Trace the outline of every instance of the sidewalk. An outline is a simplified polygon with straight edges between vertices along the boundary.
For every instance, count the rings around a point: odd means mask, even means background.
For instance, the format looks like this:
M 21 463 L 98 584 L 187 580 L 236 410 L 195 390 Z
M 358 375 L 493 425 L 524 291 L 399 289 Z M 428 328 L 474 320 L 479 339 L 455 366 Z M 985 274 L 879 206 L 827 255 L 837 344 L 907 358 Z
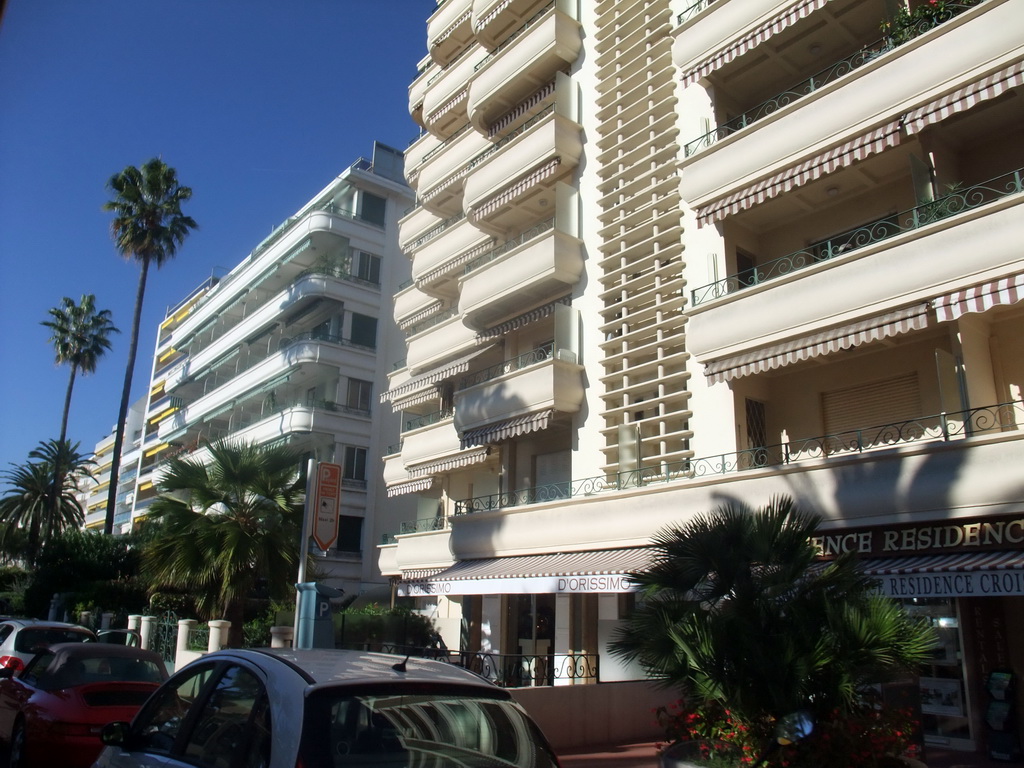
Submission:
M 592 749 L 567 751 L 558 755 L 563 768 L 658 768 L 657 742 L 649 742 L 616 746 L 612 745 L 597 746 Z M 925 764 L 930 768 L 1012 768 L 1023 764 L 1019 762 L 995 761 L 983 755 L 926 747 Z

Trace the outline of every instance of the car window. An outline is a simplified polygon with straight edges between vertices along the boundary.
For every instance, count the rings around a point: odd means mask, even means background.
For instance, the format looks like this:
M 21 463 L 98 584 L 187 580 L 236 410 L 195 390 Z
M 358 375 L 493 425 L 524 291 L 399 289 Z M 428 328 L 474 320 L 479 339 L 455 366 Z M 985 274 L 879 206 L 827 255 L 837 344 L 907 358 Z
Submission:
M 85 631 L 72 629 L 50 628 L 24 628 L 15 635 L 14 646 L 16 651 L 24 653 L 31 653 L 40 648 L 44 649 L 54 644 L 69 642 L 84 642 L 92 640 L 92 635 Z
M 0 625 L 0 643 L 2 643 L 10 636 L 14 629 L 13 625 L 6 624 L 4 625 Z
M 240 666 L 229 666 L 205 702 L 186 743 L 184 752 L 186 761 L 207 768 L 258 768 L 269 763 L 269 715 L 263 686 L 253 673 Z
M 50 671 L 56 654 L 49 652 L 45 652 L 39 654 L 32 659 L 20 677 L 21 680 L 30 685 L 38 686 L 40 681 L 45 681 L 48 677 L 52 677 Z
M 169 754 L 174 745 L 190 707 L 197 699 L 216 668 L 211 664 L 199 667 L 190 673 L 171 681 L 156 692 L 136 718 L 132 730 L 140 737 L 142 746 L 145 751 L 161 754 Z

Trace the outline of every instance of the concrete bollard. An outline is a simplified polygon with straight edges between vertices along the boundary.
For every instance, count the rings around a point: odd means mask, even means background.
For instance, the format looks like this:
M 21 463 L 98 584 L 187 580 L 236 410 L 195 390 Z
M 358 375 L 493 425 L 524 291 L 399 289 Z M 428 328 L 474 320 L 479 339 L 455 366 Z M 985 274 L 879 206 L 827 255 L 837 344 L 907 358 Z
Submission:
M 178 624 L 176 643 L 175 657 L 176 669 L 178 660 L 183 658 L 183 653 L 188 650 L 189 636 L 193 627 L 199 623 L 194 619 L 179 619 Z
M 140 639 L 140 647 L 146 650 L 151 650 L 154 631 L 157 623 L 157 617 L 153 616 L 141 616 Z
M 130 614 L 127 618 L 127 629 L 135 631 L 139 631 L 140 625 L 141 615 L 137 614 Z
M 231 622 L 227 620 L 214 620 L 209 622 L 210 631 L 208 649 L 211 652 L 222 649 L 225 645 L 227 641 L 228 631 L 231 626 Z
M 294 635 L 294 628 L 290 626 L 278 626 L 270 628 L 271 636 L 271 648 L 291 648 Z
M 110 629 L 114 613 L 110 612 L 104 612 L 101 614 L 100 627 L 101 630 L 106 630 Z

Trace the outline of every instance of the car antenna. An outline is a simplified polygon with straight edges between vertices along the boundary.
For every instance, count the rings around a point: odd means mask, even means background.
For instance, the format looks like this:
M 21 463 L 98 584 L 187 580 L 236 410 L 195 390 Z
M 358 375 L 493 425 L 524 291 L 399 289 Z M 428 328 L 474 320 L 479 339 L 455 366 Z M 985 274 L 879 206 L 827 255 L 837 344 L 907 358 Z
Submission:
M 407 662 L 411 655 L 410 651 L 403 660 L 392 665 L 392 669 L 399 672 L 403 673 L 407 671 Z

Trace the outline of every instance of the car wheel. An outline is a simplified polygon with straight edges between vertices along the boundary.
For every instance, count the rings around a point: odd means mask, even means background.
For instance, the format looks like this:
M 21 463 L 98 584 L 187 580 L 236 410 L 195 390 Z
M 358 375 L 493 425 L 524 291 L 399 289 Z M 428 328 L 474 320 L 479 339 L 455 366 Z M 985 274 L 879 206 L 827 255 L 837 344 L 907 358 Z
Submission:
M 26 768 L 27 764 L 25 760 L 24 752 L 25 748 L 25 730 L 24 721 L 20 719 L 16 722 L 12 732 L 9 746 L 8 761 L 8 768 Z

